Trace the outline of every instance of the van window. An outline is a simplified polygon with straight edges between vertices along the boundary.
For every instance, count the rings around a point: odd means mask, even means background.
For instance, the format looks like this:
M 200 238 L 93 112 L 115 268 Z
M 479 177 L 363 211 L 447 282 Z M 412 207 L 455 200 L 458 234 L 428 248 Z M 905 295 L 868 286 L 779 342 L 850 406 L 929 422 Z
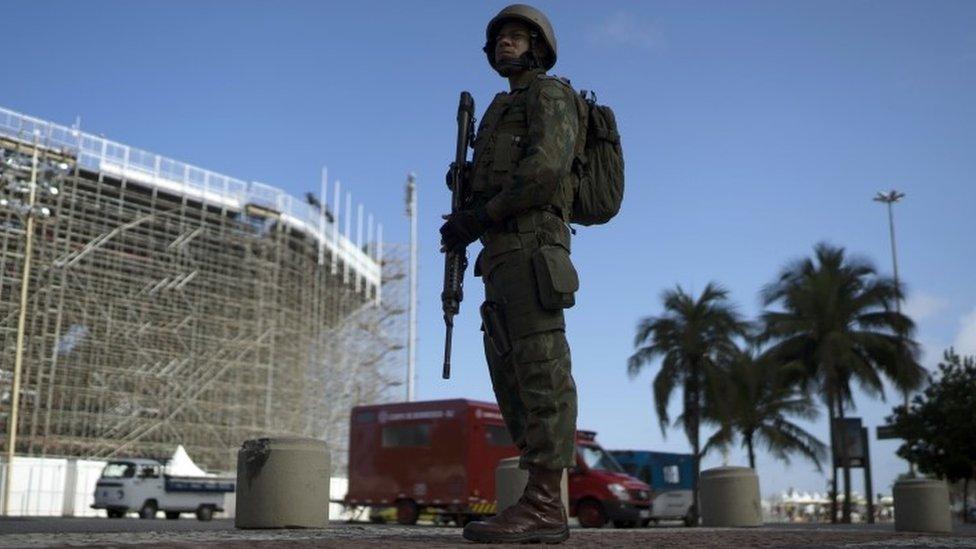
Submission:
M 148 465 L 150 466 L 142 466 L 139 475 L 140 478 L 159 478 L 159 466 Z
M 663 474 L 664 482 L 668 484 L 680 484 L 680 476 L 679 467 L 676 465 L 663 466 Z
M 355 415 L 355 423 L 359 424 L 374 423 L 377 418 L 377 413 L 374 411 L 361 411 Z
M 601 447 L 582 444 L 577 445 L 579 455 L 585 464 L 592 469 L 601 470 L 618 473 L 625 473 L 624 469 L 605 451 Z
M 430 446 L 430 438 L 431 424 L 408 424 L 406 425 L 392 425 L 384 426 L 382 430 L 382 446 L 385 448 L 398 447 L 413 447 Z
M 489 445 L 494 446 L 512 446 L 513 442 L 509 433 L 505 426 L 497 425 L 486 425 L 486 439 Z
M 102 473 L 102 478 L 131 478 L 135 475 L 136 469 L 135 465 L 133 463 L 123 462 L 113 462 L 106 465 Z

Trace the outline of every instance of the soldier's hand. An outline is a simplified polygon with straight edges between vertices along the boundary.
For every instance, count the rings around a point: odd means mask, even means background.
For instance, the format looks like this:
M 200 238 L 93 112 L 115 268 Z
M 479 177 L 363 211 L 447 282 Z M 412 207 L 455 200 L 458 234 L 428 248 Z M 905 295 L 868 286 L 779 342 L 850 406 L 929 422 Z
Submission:
M 453 161 L 449 166 L 449 167 L 446 173 L 445 178 L 446 185 L 449 191 L 453 192 L 454 190 L 452 186 L 452 172 L 454 168 L 455 163 Z M 466 180 L 469 174 L 472 167 L 472 163 L 470 161 L 466 161 L 462 168 L 461 174 L 462 180 Z
M 487 229 L 492 224 L 483 205 L 472 209 L 468 209 L 444 216 L 445 221 L 440 229 L 441 239 L 441 252 L 453 251 L 458 252 L 465 250 L 466 246 L 479 238 Z

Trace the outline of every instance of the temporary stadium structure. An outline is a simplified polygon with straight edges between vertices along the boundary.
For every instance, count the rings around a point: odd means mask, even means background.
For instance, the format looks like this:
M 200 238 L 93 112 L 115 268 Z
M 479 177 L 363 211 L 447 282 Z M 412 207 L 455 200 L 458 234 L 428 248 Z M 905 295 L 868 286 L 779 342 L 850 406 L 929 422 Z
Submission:
M 350 195 L 343 210 L 337 184 L 333 200 L 299 200 L 274 187 L 235 179 L 83 132 L 0 108 L 0 425 L 0 433 L 9 431 L 21 287 L 25 279 L 28 287 L 16 450 L 20 456 L 71 456 L 93 460 L 130 456 L 165 457 L 180 443 L 205 469 L 231 470 L 241 441 L 270 434 L 312 436 L 344 444 L 348 413 L 354 404 L 378 400 L 392 383 L 387 371 L 393 363 L 401 364 L 404 332 L 401 252 L 392 253 L 369 219 L 365 243 L 361 205 L 353 236 Z M 25 158 L 29 162 L 36 151 L 42 161 L 67 168 L 35 196 L 42 214 L 34 223 L 32 252 L 26 250 Z M 340 232 L 340 208 L 346 229 Z M 32 258 L 25 277 L 25 257 Z

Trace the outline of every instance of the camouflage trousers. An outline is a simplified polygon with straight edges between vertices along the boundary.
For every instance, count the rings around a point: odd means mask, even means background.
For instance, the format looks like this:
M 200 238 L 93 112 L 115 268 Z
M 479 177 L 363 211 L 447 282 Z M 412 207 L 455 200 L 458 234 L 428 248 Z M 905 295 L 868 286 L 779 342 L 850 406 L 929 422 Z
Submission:
M 534 464 L 555 470 L 575 466 L 575 446 L 577 407 L 576 387 L 571 372 L 570 349 L 566 339 L 563 310 L 543 307 L 539 297 L 538 269 L 532 257 L 540 247 L 565 238 L 566 258 L 568 263 L 568 233 L 563 237 L 559 231 L 567 229 L 560 223 L 546 227 L 546 223 L 526 230 L 485 236 L 485 249 L 479 257 L 476 270 L 485 283 L 485 302 L 481 308 L 483 323 L 485 353 L 496 399 L 513 440 L 520 451 L 522 469 Z

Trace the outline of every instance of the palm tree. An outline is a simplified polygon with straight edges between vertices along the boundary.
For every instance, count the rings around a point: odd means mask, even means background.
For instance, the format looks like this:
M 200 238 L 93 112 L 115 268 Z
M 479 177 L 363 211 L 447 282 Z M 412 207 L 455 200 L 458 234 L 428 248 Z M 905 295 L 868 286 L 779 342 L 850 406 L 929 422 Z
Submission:
M 747 335 L 748 324 L 744 322 L 728 299 L 728 291 L 711 281 L 697 298 L 688 294 L 679 286 L 662 294 L 664 313 L 657 317 L 645 317 L 639 321 L 635 339 L 635 351 L 628 361 L 628 373 L 633 378 L 655 358 L 662 357 L 661 366 L 653 382 L 655 406 L 663 434 L 669 424 L 668 405 L 673 391 L 680 385 L 684 388 L 683 411 L 679 419 L 693 449 L 693 502 L 690 512 L 692 523 L 697 524 L 701 448 L 699 437 L 702 411 L 708 396 L 715 388 L 713 383 L 722 362 L 737 350 L 734 338 Z
M 776 457 L 789 463 L 789 454 L 798 453 L 814 462 L 818 470 L 822 470 L 821 462 L 826 456 L 826 444 L 787 418 L 794 417 L 811 420 L 818 416 L 818 411 L 812 399 L 801 391 L 796 382 L 798 369 L 791 366 L 783 367 L 752 348 L 738 351 L 722 373 L 722 380 L 718 385 L 720 392 L 707 409 L 705 415 L 708 420 L 719 425 L 719 430 L 708 439 L 703 452 L 707 453 L 710 449 L 727 447 L 739 438 L 747 450 L 750 468 L 755 469 L 755 447 L 758 443 L 764 446 Z
M 884 398 L 882 377 L 889 379 L 901 390 L 916 388 L 924 378 L 924 370 L 917 362 L 918 344 L 910 338 L 914 330 L 914 322 L 896 310 L 896 303 L 902 296 L 901 289 L 890 279 L 878 276 L 875 267 L 865 260 L 847 257 L 843 248 L 821 243 L 814 247 L 814 257 L 794 261 L 783 268 L 778 278 L 762 290 L 762 301 L 767 308 L 776 305 L 780 310 L 767 310 L 762 316 L 764 327 L 763 339 L 772 343 L 768 353 L 771 359 L 783 365 L 791 364 L 803 368 L 805 389 L 815 390 L 821 395 L 828 409 L 832 444 L 837 443 L 833 420 L 844 418 L 846 409 L 854 409 L 851 384 L 853 380 L 869 395 Z M 840 455 L 845 480 L 844 522 L 850 522 L 850 471 L 845 455 Z M 836 466 L 834 477 L 832 520 L 836 519 Z M 846 453 L 846 443 L 839 446 L 841 454 Z

